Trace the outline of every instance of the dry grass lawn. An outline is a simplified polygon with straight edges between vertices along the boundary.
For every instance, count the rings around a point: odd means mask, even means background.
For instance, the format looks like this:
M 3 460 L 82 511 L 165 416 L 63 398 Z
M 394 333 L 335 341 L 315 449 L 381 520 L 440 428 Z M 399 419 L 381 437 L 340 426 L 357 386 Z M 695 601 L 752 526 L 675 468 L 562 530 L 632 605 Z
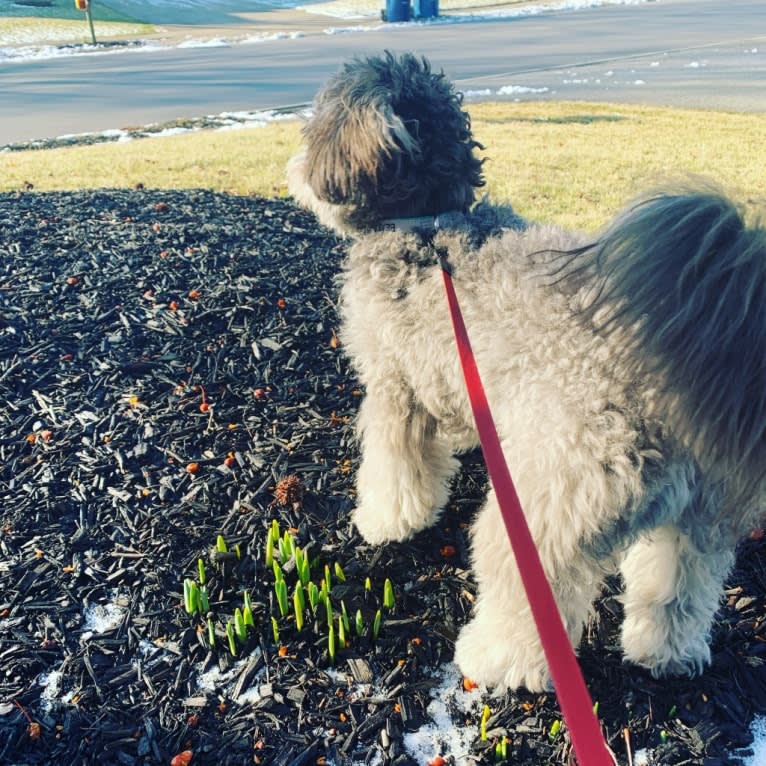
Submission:
M 27 45 L 91 43 L 89 28 L 80 12 L 81 19 L 31 18 L 27 17 L 21 18 L 12 17 L 0 18 L 0 46 L 11 45 L 23 46 Z M 94 25 L 97 41 L 145 36 L 153 33 L 156 29 L 151 25 L 132 22 L 95 20 Z
M 759 156 L 766 125 L 766 115 L 575 103 L 528 102 L 468 105 L 476 136 L 485 146 L 487 190 L 495 199 L 510 201 L 525 216 L 589 230 L 599 227 L 626 199 L 646 187 L 682 174 L 698 174 L 713 177 L 738 196 L 755 199 L 766 189 L 766 169 L 752 158 Z M 300 144 L 300 122 L 292 121 L 236 131 L 205 131 L 170 137 L 140 139 L 129 142 L 0 153 L 0 191 L 18 190 L 30 182 L 37 191 L 103 187 L 133 187 L 138 183 L 157 188 L 207 188 L 239 194 L 285 195 L 284 166 Z

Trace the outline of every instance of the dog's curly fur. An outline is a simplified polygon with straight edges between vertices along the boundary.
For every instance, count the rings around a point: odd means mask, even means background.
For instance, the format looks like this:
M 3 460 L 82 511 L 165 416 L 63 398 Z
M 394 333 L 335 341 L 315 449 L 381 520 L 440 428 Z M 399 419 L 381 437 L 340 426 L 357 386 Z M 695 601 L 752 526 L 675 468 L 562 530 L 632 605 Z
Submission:
M 577 643 L 604 576 L 618 568 L 624 577 L 624 657 L 656 674 L 698 673 L 710 660 L 709 633 L 738 539 L 760 520 L 766 462 L 766 233 L 757 226 L 747 226 L 739 209 L 718 189 L 699 183 L 654 193 L 629 206 L 594 240 L 558 227 L 524 222 L 509 207 L 474 201 L 483 181 L 468 118 L 452 85 L 422 59 L 388 54 L 349 62 L 317 95 L 313 113 L 304 129 L 305 147 L 287 168 L 291 193 L 324 223 L 354 238 L 345 264 L 341 287 L 342 340 L 367 391 L 357 420 L 361 449 L 354 522 L 366 541 L 376 544 L 406 539 L 437 521 L 459 463 L 454 455 L 478 445 L 461 373 L 435 252 L 446 253 L 505 454 L 571 640 Z M 500 688 L 544 689 L 549 681 L 546 664 L 492 491 L 472 527 L 472 552 L 478 595 L 473 618 L 456 643 L 456 661 L 467 677 Z M 429 233 L 402 230 L 391 218 L 449 213 L 449 227 Z

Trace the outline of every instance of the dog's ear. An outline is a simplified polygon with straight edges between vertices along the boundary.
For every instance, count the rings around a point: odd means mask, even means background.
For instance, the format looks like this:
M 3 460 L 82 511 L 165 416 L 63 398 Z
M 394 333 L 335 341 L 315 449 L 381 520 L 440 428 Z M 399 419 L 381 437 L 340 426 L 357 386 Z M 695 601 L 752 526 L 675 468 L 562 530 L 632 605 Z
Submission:
M 306 144 L 305 171 L 308 183 L 319 198 L 334 204 L 347 204 L 357 201 L 361 193 L 369 193 L 378 182 L 381 172 L 387 163 L 401 163 L 402 155 L 406 155 L 412 161 L 417 161 L 419 150 L 418 143 L 399 116 L 394 113 L 386 93 L 378 92 L 367 95 L 363 100 L 347 102 L 340 108 L 334 92 L 337 88 L 329 87 L 318 95 L 313 116 L 303 131 Z
M 474 189 L 485 184 L 481 172 L 482 161 L 474 157 L 474 149 L 480 145 L 472 139 L 469 116 L 461 109 L 461 97 L 442 73 L 433 73 L 427 61 L 408 54 L 397 57 L 388 54 L 349 61 L 316 95 L 313 114 L 303 130 L 305 144 L 303 178 L 319 201 L 346 207 L 348 217 L 359 224 L 382 218 L 403 215 L 437 214 L 449 210 L 467 210 L 475 199 Z
M 358 203 L 361 197 L 368 197 L 380 181 L 386 165 L 401 166 L 404 154 L 410 162 L 417 162 L 420 151 L 418 143 L 392 105 L 393 95 L 388 79 L 397 63 L 390 54 L 384 59 L 355 60 L 346 64 L 316 95 L 312 117 L 303 130 L 306 149 L 304 173 L 306 180 L 319 198 L 334 204 Z

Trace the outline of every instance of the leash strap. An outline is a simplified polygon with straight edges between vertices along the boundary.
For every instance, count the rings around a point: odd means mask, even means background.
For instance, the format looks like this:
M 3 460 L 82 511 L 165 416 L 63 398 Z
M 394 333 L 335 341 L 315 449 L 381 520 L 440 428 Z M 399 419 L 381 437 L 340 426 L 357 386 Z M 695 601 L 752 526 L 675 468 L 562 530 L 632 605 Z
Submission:
M 457 345 L 469 397 L 490 479 L 493 486 L 546 658 L 564 719 L 569 729 L 575 755 L 580 766 L 614 766 L 614 761 L 608 750 L 590 697 L 527 523 L 503 453 L 458 302 L 448 264 L 440 254 L 440 261 Z

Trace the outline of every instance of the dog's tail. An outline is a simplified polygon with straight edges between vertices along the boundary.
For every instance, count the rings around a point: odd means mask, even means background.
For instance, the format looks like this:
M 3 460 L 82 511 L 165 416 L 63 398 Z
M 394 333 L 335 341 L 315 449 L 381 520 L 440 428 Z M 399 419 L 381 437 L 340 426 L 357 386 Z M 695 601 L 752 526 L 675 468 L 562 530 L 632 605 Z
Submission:
M 743 212 L 723 193 L 712 186 L 658 192 L 635 203 L 609 225 L 591 251 L 599 290 L 588 313 L 601 330 L 618 334 L 633 374 L 656 379 L 658 414 L 693 453 L 705 471 L 716 466 L 727 474 L 719 479 L 750 494 L 766 473 L 766 230 L 758 220 L 747 224 Z

